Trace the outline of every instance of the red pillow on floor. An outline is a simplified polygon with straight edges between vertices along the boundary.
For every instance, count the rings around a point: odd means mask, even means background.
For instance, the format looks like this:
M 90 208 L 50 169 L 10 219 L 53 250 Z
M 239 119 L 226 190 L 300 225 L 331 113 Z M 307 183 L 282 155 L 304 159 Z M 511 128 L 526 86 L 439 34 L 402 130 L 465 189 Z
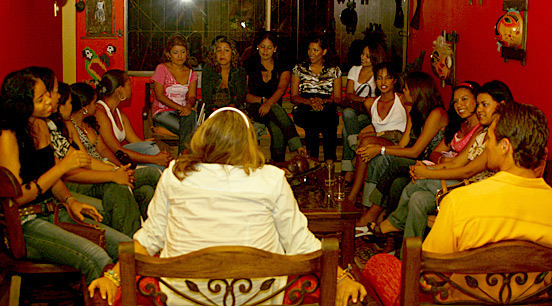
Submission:
M 400 301 L 401 279 L 401 272 L 402 262 L 392 255 L 383 253 L 374 256 L 369 259 L 365 266 L 363 273 L 376 293 L 385 306 L 399 305 Z

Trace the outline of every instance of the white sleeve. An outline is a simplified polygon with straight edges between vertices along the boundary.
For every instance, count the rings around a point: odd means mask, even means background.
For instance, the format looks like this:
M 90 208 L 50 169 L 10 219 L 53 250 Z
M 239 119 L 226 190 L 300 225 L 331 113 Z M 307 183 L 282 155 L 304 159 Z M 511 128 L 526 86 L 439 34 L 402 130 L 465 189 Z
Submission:
M 279 234 L 279 238 L 280 242 L 284 248 L 286 254 L 291 255 L 309 253 L 321 249 L 321 243 L 307 227 L 308 224 L 306 216 L 299 210 L 298 204 L 287 181 L 282 174 L 281 193 L 277 196 L 275 206 L 273 210 L 273 215 L 276 228 Z
M 169 209 L 169 203 L 166 191 L 169 179 L 168 175 L 172 175 L 171 171 L 164 171 L 158 183 L 153 197 L 148 206 L 148 219 L 142 224 L 142 228 L 137 231 L 134 235 L 133 238 L 146 248 L 149 254 L 153 256 L 163 248 L 166 240 L 168 215 Z

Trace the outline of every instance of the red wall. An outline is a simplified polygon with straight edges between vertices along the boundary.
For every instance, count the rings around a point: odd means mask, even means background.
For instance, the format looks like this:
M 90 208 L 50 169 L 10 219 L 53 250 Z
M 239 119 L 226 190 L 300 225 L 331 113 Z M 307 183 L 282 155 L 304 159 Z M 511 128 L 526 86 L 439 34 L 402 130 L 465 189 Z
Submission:
M 411 28 L 411 37 L 409 41 L 409 63 L 419 56 L 421 50 L 426 50 L 426 56 L 423 67 L 424 72 L 431 73 L 430 60 L 429 56 L 432 51 L 432 42 L 444 29 L 449 33 L 454 30 L 459 34 L 456 59 L 458 81 L 472 80 L 482 83 L 495 79 L 505 82 L 511 89 L 515 99 L 520 102 L 532 104 L 544 111 L 549 120 L 549 128 L 552 128 L 552 105 L 548 90 L 552 85 L 552 79 L 549 74 L 552 69 L 552 61 L 550 57 L 552 46 L 552 41 L 543 29 L 549 29 L 549 14 L 552 10 L 552 1 L 529 1 L 527 43 L 527 59 L 525 67 L 518 61 L 510 60 L 506 64 L 498 51 L 494 34 L 494 26 L 498 18 L 503 14 L 501 0 L 483 0 L 483 5 L 479 5 L 479 0 L 473 0 L 473 5 L 469 5 L 468 0 L 456 0 L 438 1 L 424 0 L 419 31 Z M 441 91 L 446 102 L 450 99 L 450 88 L 449 85 Z M 411 17 L 416 5 L 416 0 L 411 0 Z
M 62 24 L 61 9 L 58 13 L 58 17 L 54 17 L 53 10 L 53 1 L 39 0 L 28 0 L 24 1 L 3 1 L 2 9 L 0 11 L 0 41 L 2 45 L 0 49 L 0 80 L 3 80 L 9 72 L 33 65 L 38 66 L 46 66 L 52 68 L 55 72 L 56 76 L 61 79 L 62 75 Z

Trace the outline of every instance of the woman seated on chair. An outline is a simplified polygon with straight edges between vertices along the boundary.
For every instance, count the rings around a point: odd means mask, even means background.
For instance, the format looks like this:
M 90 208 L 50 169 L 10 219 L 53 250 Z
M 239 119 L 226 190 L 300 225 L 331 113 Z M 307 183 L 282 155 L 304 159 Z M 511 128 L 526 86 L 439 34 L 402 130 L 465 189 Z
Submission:
M 265 159 L 257 145 L 256 136 L 250 120 L 238 109 L 226 107 L 215 111 L 198 129 L 192 138 L 189 155 L 183 155 L 169 166 L 170 171 L 164 171 L 148 212 L 149 218 L 143 223 L 143 228 L 134 235 L 136 252 L 153 255 L 161 251 L 160 257 L 174 257 L 211 246 L 232 245 L 249 246 L 280 254 L 303 254 L 318 250 L 322 246 L 307 227 L 307 219 L 301 212 L 282 170 L 270 165 L 265 165 Z M 356 301 L 358 297 L 363 298 L 366 293 L 362 285 L 348 278 L 338 283 L 337 305 L 346 305 L 349 297 Z M 115 289 L 111 281 L 105 278 L 93 283 L 89 288 L 92 292 L 97 286 L 112 299 Z M 187 290 L 184 281 L 169 281 L 171 285 L 202 301 L 206 298 Z M 187 302 L 163 287 L 169 297 L 168 304 L 183 305 Z M 220 300 L 224 293 L 212 297 L 215 301 Z
M 205 104 L 205 113 L 208 117 L 212 112 L 218 108 L 226 106 L 231 106 L 239 108 L 243 108 L 247 93 L 247 74 L 244 68 L 239 65 L 239 55 L 234 41 L 225 36 L 219 36 L 214 39 L 207 58 L 207 62 L 203 69 L 202 76 L 202 99 Z
M 96 130 L 89 123 L 94 126 L 94 120 L 90 121 L 86 119 L 94 118 L 96 99 L 96 93 L 90 85 L 83 83 L 77 83 L 70 86 L 62 83 L 60 89 L 59 112 L 54 108 L 57 125 L 50 127 L 53 147 L 58 158 L 62 159 L 74 148 L 69 145 L 73 143 L 76 148 L 92 156 L 91 169 L 79 168 L 66 173 L 63 178 L 69 190 L 92 197 L 102 199 L 104 223 L 130 236 L 141 226 L 140 217 L 146 218 L 147 207 L 153 195 L 160 173 L 158 169 L 150 167 L 141 167 L 135 170 L 130 169 L 130 165 L 122 165 L 120 161 L 115 160 L 115 164 L 102 162 L 103 158 L 98 152 L 111 153 Z M 61 133 L 56 132 L 61 129 Z
M 25 242 L 27 257 L 31 259 L 43 260 L 69 265 L 82 271 L 89 283 L 93 280 L 99 278 L 105 266 L 117 259 L 119 242 L 131 240 L 130 238 L 100 223 L 102 217 L 93 206 L 77 201 L 69 192 L 61 179 L 62 175 L 73 169 L 90 166 L 90 156 L 85 152 L 73 150 L 57 164 L 50 143 L 50 136 L 45 119 L 53 112 L 52 95 L 58 95 L 56 91 L 49 92 L 41 79 L 27 71 L 16 71 L 7 75 L 3 82 L 0 95 L 0 165 L 10 170 L 22 186 L 22 195 L 15 200 L 20 207 L 21 221 Z M 60 208 L 59 213 L 60 222 L 73 222 L 71 216 L 86 222 L 93 223 L 105 229 L 107 244 L 107 251 L 86 239 L 65 230 L 53 224 L 54 216 L 53 211 L 56 206 L 63 204 L 64 208 Z M 83 216 L 88 215 L 92 220 Z
M 398 145 L 388 146 L 377 144 L 369 144 L 363 145 L 362 140 L 357 153 L 364 163 L 369 163 L 367 173 L 364 180 L 363 199 L 363 205 L 371 208 L 357 221 L 357 226 L 363 227 L 377 219 L 381 211 L 375 210 L 369 201 L 369 197 L 376 185 L 392 162 L 396 162 L 402 165 L 412 165 L 416 163 L 416 159 L 425 159 L 443 138 L 444 130 L 448 123 L 448 117 L 436 84 L 433 77 L 423 72 L 413 72 L 408 74 L 405 80 L 404 96 L 407 102 L 412 103 L 410 114 L 412 125 L 410 132 L 404 133 Z M 364 227 L 362 231 L 368 231 Z
M 152 106 L 152 118 L 155 124 L 162 127 L 179 136 L 179 141 L 178 152 L 180 153 L 186 146 L 195 130 L 197 118 L 197 113 L 193 108 L 196 103 L 196 98 L 198 77 L 189 64 L 188 42 L 182 35 L 175 35 L 168 39 L 164 55 L 164 62 L 158 65 L 151 79 L 153 83 L 155 95 L 155 100 Z
M 102 78 L 96 89 L 98 93 L 98 107 L 95 115 L 99 125 L 99 132 L 109 149 L 114 153 L 121 151 L 128 154 L 133 161 L 139 164 L 154 166 L 162 170 L 166 167 L 172 158 L 168 152 L 161 151 L 153 141 L 149 140 L 143 141 L 135 132 L 126 114 L 119 109 L 120 102 L 130 98 L 132 93 L 132 89 L 129 76 L 123 71 L 114 69 L 106 72 Z M 122 141 L 127 141 L 128 143 L 123 146 Z
M 275 162 L 285 162 L 286 141 L 289 145 L 290 151 L 296 151 L 305 156 L 306 150 L 302 144 L 294 124 L 285 109 L 282 108 L 282 98 L 286 92 L 289 86 L 291 74 L 288 67 L 276 57 L 276 53 L 278 46 L 277 36 L 274 33 L 266 31 L 261 31 L 255 36 L 254 45 L 258 52 L 253 55 L 248 61 L 246 68 L 248 75 L 248 87 L 249 91 L 246 97 L 246 102 L 248 103 L 247 110 L 252 119 L 258 122 L 265 124 L 269 129 L 271 137 L 271 144 L 270 148 L 271 156 L 271 160 Z
M 427 215 L 435 212 L 436 208 L 435 196 L 437 192 L 444 184 L 448 186 L 460 183 L 460 180 L 467 179 L 471 182 L 477 182 L 492 176 L 495 172 L 487 170 L 487 159 L 485 151 L 487 128 L 492 122 L 494 115 L 502 107 L 513 102 L 513 97 L 508 87 L 500 81 L 492 81 L 485 84 L 476 91 L 477 103 L 477 114 L 479 122 L 486 128 L 476 135 L 471 145 L 466 147 L 452 160 L 432 166 L 427 166 L 421 162 L 411 167 L 411 176 L 413 181 L 406 186 L 401 194 L 397 209 L 385 220 L 379 225 L 374 225 L 375 234 L 382 234 L 404 231 L 404 237 L 423 236 L 427 225 Z
M 342 81 L 340 68 L 333 63 L 333 57 L 328 48 L 328 41 L 322 36 L 313 36 L 309 39 L 308 52 L 308 60 L 296 65 L 292 70 L 291 87 L 291 101 L 295 104 L 293 112 L 295 123 L 305 129 L 305 141 L 309 156 L 319 160 L 319 134 L 323 134 L 323 142 L 324 160 L 328 163 L 332 163 L 336 160 L 337 136 L 337 129 L 339 121 L 339 116 L 337 112 L 337 107 L 341 102 Z

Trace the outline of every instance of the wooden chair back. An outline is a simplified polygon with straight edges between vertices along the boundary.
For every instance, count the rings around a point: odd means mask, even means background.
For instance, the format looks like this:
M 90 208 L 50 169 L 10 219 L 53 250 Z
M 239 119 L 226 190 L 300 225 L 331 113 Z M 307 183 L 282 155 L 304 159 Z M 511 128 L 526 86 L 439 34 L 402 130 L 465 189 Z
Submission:
M 65 280 L 80 279 L 81 290 L 73 288 L 57 295 L 50 292 L 47 295 L 33 294 L 24 298 L 37 302 L 48 302 L 65 300 L 80 301 L 84 300 L 85 305 L 91 304 L 88 296 L 85 278 L 78 269 L 68 266 L 35 261 L 25 258 L 26 253 L 25 244 L 19 213 L 19 206 L 14 199 L 20 197 L 22 194 L 21 186 L 11 171 L 3 167 L 0 167 L 0 231 L 1 235 L 0 252 L 0 270 L 8 271 L 11 277 L 8 302 L 8 306 L 19 305 L 21 289 L 25 284 L 24 277 L 28 275 L 34 275 L 47 274 L 42 283 L 47 284 L 53 274 L 63 275 Z M 31 290 L 38 288 L 31 288 Z
M 1 205 L 0 210 L 0 231 L 2 234 L 1 249 L 16 259 L 21 258 L 25 256 L 25 246 L 19 213 L 19 206 L 14 200 L 22 195 L 21 186 L 13 174 L 7 169 L 3 167 L 0 167 L 0 201 Z
M 552 271 L 552 248 L 545 247 L 531 242 L 514 240 L 493 243 L 474 249 L 451 254 L 435 254 L 421 251 L 422 241 L 420 237 L 408 237 L 403 243 L 403 256 L 401 288 L 401 305 L 406 305 L 479 304 L 499 304 L 548 305 L 552 304 L 552 288 L 549 271 Z M 434 303 L 420 303 L 419 297 L 422 290 L 430 294 L 433 298 Z M 458 293 L 465 292 L 465 298 L 453 301 L 449 299 L 451 291 Z M 427 284 L 432 285 L 430 289 L 421 289 L 420 282 L 422 276 Z M 486 274 L 486 278 L 477 277 L 476 274 Z M 515 294 L 522 286 L 524 291 L 520 294 Z
M 121 282 L 122 304 L 131 306 L 136 305 L 137 298 L 136 294 L 137 290 L 136 275 L 142 276 L 180 278 L 187 281 L 191 279 L 239 279 L 268 278 L 278 276 L 301 275 L 319 273 L 320 305 L 326 306 L 335 305 L 336 283 L 339 245 L 336 238 L 323 239 L 321 250 L 312 253 L 301 255 L 282 255 L 244 246 L 220 246 L 207 248 L 184 255 L 172 258 L 157 258 L 134 253 L 134 242 L 121 243 L 119 247 L 119 260 L 121 267 Z M 222 290 L 232 290 L 232 296 L 241 294 L 237 284 L 235 288 L 222 288 Z M 246 305 L 259 305 L 254 301 L 248 301 Z M 147 295 L 158 295 L 158 293 L 152 292 Z M 285 288 L 277 288 L 282 292 Z M 197 305 L 190 300 L 190 304 Z

